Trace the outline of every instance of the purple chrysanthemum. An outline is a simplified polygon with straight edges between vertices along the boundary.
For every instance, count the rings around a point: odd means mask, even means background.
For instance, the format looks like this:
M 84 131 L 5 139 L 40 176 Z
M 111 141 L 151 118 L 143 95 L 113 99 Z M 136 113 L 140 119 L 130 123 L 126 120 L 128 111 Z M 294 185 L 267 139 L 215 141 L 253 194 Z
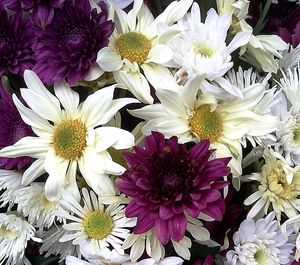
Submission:
M 22 138 L 26 136 L 30 136 L 34 135 L 31 127 L 24 123 L 18 111 L 13 102 L 10 94 L 5 90 L 0 81 L 0 134 L 0 149 L 12 145 Z M 17 158 L 0 158 L 0 165 L 6 169 L 21 169 L 29 165 L 33 162 L 33 159 L 28 157 L 19 157 Z
M 96 9 L 91 10 L 89 1 L 85 0 L 71 1 L 66 2 L 63 8 L 56 11 L 54 18 L 50 24 L 46 26 L 42 34 L 41 39 L 36 52 L 36 57 L 37 61 L 34 70 L 45 83 L 50 84 L 60 80 L 66 79 L 69 84 L 74 84 L 87 77 L 91 69 L 91 66 L 95 66 L 97 54 L 100 49 L 108 44 L 108 39 L 113 30 L 113 22 L 107 21 L 108 15 L 107 7 L 104 2 L 101 2 L 101 12 L 97 13 Z
M 32 16 L 35 22 L 37 23 L 41 23 L 41 25 L 45 25 L 50 24 L 54 16 L 54 12 L 55 8 L 58 8 L 62 6 L 65 1 L 66 0 L 3 0 L 3 3 L 5 7 L 11 10 L 16 11 L 18 12 L 23 10 L 32 12 Z
M 33 51 L 35 47 L 37 42 L 37 38 L 34 33 L 32 25 L 31 20 L 26 18 L 22 18 L 22 14 L 19 12 L 9 16 L 4 8 L 0 6 L 0 76 L 7 70 L 15 74 L 22 75 L 25 69 L 32 69 L 34 62 L 33 55 Z
M 143 233 L 154 227 L 158 238 L 164 245 L 171 239 L 179 241 L 183 238 L 187 227 L 187 222 L 185 214 L 189 214 L 192 218 L 197 218 L 201 212 L 206 214 L 220 221 L 225 210 L 225 203 L 219 191 L 229 183 L 220 179 L 230 173 L 230 168 L 226 166 L 230 159 L 229 158 L 209 159 L 214 151 L 208 150 L 210 141 L 204 140 L 189 149 L 183 144 L 178 144 L 178 140 L 176 136 L 166 140 L 163 135 L 155 131 L 151 135 L 145 138 L 145 148 L 134 146 L 134 152 L 124 154 L 124 158 L 130 166 L 117 182 L 117 186 L 121 192 L 133 198 L 127 207 L 125 212 L 127 217 L 137 217 L 137 224 L 133 232 L 137 234 Z

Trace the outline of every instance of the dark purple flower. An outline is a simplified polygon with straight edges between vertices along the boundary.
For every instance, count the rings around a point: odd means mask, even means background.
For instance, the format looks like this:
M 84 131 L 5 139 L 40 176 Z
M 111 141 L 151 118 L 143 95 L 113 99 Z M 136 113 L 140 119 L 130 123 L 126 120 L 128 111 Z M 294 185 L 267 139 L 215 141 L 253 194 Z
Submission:
M 163 135 L 155 131 L 151 135 L 145 138 L 145 147 L 134 146 L 134 153 L 128 153 L 124 154 L 124 158 L 130 166 L 117 182 L 117 186 L 121 192 L 133 198 L 128 205 L 125 212 L 127 217 L 137 217 L 137 224 L 133 232 L 137 234 L 143 233 L 154 227 L 158 238 L 163 244 L 167 244 L 170 238 L 176 241 L 180 241 L 184 236 L 187 226 L 187 222 L 185 214 L 189 214 L 192 218 L 197 218 L 201 212 L 206 214 L 220 221 L 225 210 L 224 200 L 219 191 L 229 184 L 221 179 L 230 173 L 230 168 L 226 166 L 230 159 L 226 158 L 208 160 L 214 151 L 208 150 L 209 146 L 209 141 L 205 140 L 200 142 L 189 149 L 183 144 L 178 144 L 178 140 L 176 136 L 166 140 Z
M 22 75 L 25 69 L 32 69 L 34 62 L 33 55 L 33 51 L 35 48 L 37 42 L 37 38 L 34 33 L 32 25 L 31 20 L 26 18 L 22 18 L 22 14 L 18 12 L 10 16 L 8 16 L 7 12 L 0 6 L 0 76 L 7 70 L 15 74 Z
M 31 127 L 24 123 L 18 111 L 13 102 L 10 94 L 5 90 L 0 81 L 0 134 L 0 149 L 12 145 L 22 138 L 26 136 L 30 136 L 34 135 Z M 20 157 L 16 158 L 0 158 L 0 166 L 2 166 L 6 169 L 21 169 L 29 165 L 33 162 L 33 159 L 28 157 Z
M 201 261 L 197 261 L 193 263 L 195 264 L 192 265 L 212 265 L 214 264 L 214 260 L 212 256 L 210 255 L 206 257 L 205 260 Z
M 263 29 L 261 33 L 270 34 L 275 34 L 281 37 L 285 41 L 295 47 L 300 43 L 300 6 L 294 2 L 282 1 L 278 1 L 278 4 L 271 4 L 271 5 L 266 18 L 266 24 Z M 250 2 L 249 11 L 251 18 L 250 22 L 254 27 L 259 19 L 260 9 L 260 5 L 264 5 L 266 1 L 258 0 L 253 0 Z
M 42 26 L 49 24 L 52 20 L 54 16 L 54 12 L 55 8 L 58 8 L 62 6 L 65 1 L 66 0 L 3 0 L 3 3 L 6 8 L 18 12 L 23 10 L 32 12 L 32 16 L 36 24 L 37 23 L 41 23 Z
M 50 24 L 46 26 L 42 34 L 41 39 L 36 52 L 36 58 L 37 62 L 34 68 L 34 70 L 45 83 L 50 84 L 61 80 L 66 79 L 69 84 L 74 84 L 87 77 L 90 72 L 91 67 L 96 65 L 96 58 L 99 50 L 108 44 L 108 39 L 113 30 L 113 22 L 107 21 L 108 13 L 106 5 L 101 2 L 101 13 L 97 13 L 96 9 L 91 10 L 89 1 L 85 0 L 71 1 L 66 2 L 63 8 L 56 11 L 54 18 Z

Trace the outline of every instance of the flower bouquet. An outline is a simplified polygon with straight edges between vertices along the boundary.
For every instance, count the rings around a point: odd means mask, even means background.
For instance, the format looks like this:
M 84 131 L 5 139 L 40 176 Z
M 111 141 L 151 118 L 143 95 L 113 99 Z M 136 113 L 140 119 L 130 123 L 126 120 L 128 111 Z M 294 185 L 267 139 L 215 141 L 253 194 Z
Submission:
M 0 0 L 0 11 L 0 260 L 0 265 L 52 265 L 56 264 L 77 265 L 179 265 L 183 264 L 202 265 L 264 265 L 299 264 L 300 252 L 300 59 L 300 7 L 297 1 L 245 0 L 152 0 Z

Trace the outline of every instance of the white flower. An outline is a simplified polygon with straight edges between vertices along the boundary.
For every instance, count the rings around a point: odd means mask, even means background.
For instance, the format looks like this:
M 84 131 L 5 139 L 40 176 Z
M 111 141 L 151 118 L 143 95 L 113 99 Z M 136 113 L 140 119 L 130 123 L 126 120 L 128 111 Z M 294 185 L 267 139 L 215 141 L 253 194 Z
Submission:
M 35 232 L 35 228 L 25 221 L 20 217 L 12 213 L 10 214 L 0 213 L 0 264 L 13 265 L 22 265 L 25 263 L 26 265 L 30 264 L 28 260 L 24 257 L 24 252 L 27 245 L 28 240 L 33 240 L 38 242 L 42 241 L 34 236 Z
M 133 8 L 128 14 L 122 10 L 116 8 L 115 29 L 110 38 L 109 45 L 98 52 L 97 62 L 104 71 L 113 72 L 113 76 L 117 82 L 123 84 L 125 88 L 132 92 L 135 97 L 145 103 L 153 103 L 153 99 L 150 93 L 150 87 L 148 81 L 155 89 L 158 85 L 167 84 L 169 79 L 173 78 L 170 72 L 164 65 L 172 59 L 172 52 L 159 37 L 158 32 L 158 25 L 164 24 L 171 25 L 184 16 L 191 4 L 193 0 L 182 0 L 173 2 L 155 19 L 147 7 L 142 0 L 135 0 Z
M 45 194 L 48 200 L 55 201 L 60 198 L 62 189 L 66 188 L 75 196 L 79 196 L 76 181 L 76 172 L 78 165 L 80 171 L 88 185 L 94 189 L 97 194 L 114 193 L 114 186 L 109 178 L 109 174 L 121 175 L 125 169 L 113 161 L 107 150 L 111 146 L 116 149 L 123 149 L 131 147 L 134 143 L 134 138 L 132 134 L 119 128 L 100 126 L 107 123 L 119 109 L 129 103 L 138 102 L 134 99 L 126 98 L 113 100 L 114 86 L 104 88 L 87 97 L 85 101 L 79 105 L 79 95 L 64 83 L 56 83 L 54 89 L 56 97 L 44 86 L 34 72 L 26 70 L 23 77 L 29 89 L 21 89 L 21 95 L 31 109 L 24 106 L 14 94 L 13 99 L 24 121 L 31 126 L 37 137 L 24 137 L 14 144 L 0 150 L 0 156 L 5 157 L 31 156 L 38 159 L 24 172 L 22 179 L 22 185 L 28 185 L 46 171 L 49 175 L 45 185 Z
M 271 213 L 264 219 L 260 219 L 256 222 L 252 219 L 247 219 L 242 222 L 238 231 L 234 234 L 233 239 L 235 245 L 233 250 L 228 251 L 226 256 L 227 260 L 224 264 L 229 265 L 273 265 L 290 264 L 292 259 L 291 254 L 293 251 L 294 244 L 290 244 L 280 229 L 278 222 L 274 220 L 275 214 Z M 287 234 L 288 237 L 291 233 L 292 229 Z
M 47 257 L 54 255 L 55 256 L 59 255 L 60 257 L 59 263 L 60 262 L 64 260 L 65 260 L 67 256 L 71 255 L 76 256 L 74 255 L 79 256 L 80 254 L 79 246 L 77 245 L 73 245 L 71 241 L 67 242 L 60 242 L 59 239 L 64 236 L 71 234 L 71 232 L 69 231 L 64 230 L 61 226 L 53 226 L 47 231 L 42 231 L 41 236 L 42 240 L 43 238 L 43 243 L 39 250 L 41 255 L 43 255 Z
M 274 114 L 278 116 L 281 122 L 276 132 L 276 136 L 279 142 L 274 146 L 286 159 L 290 165 L 300 165 L 300 103 L 299 99 L 300 87 L 300 68 L 298 67 L 292 70 L 288 69 L 287 74 L 282 72 L 283 77 L 280 80 L 280 85 L 284 93 L 279 94 L 280 103 L 273 107 Z
M 45 184 L 43 183 L 33 183 L 28 187 L 20 188 L 14 192 L 15 199 L 14 201 L 18 206 L 17 211 L 23 214 L 23 216 L 28 218 L 29 223 L 40 228 L 46 227 L 49 228 L 54 222 L 56 218 L 54 212 L 59 209 L 60 206 L 58 201 L 49 201 L 45 196 L 45 188 L 44 190 Z M 58 218 L 58 222 L 62 222 L 62 218 Z
M 300 60 L 300 45 L 299 45 L 295 48 L 294 48 L 290 45 L 289 49 L 285 51 L 282 53 L 282 57 L 279 61 L 279 67 L 284 71 L 289 69 L 289 68 L 291 69 L 295 67 L 299 64 Z
M 168 43 L 174 53 L 173 60 L 177 67 L 187 72 L 188 76 L 188 79 L 203 75 L 207 80 L 216 82 L 218 84 L 227 92 L 235 96 L 241 97 L 240 90 L 223 78 L 224 75 L 233 65 L 230 54 L 235 50 L 248 42 L 251 34 L 245 32 L 241 32 L 236 35 L 228 45 L 226 43 L 227 32 L 231 23 L 231 14 L 229 13 L 219 16 L 213 8 L 208 11 L 205 23 L 201 23 L 200 10 L 198 4 L 194 2 L 191 13 L 182 19 L 179 24 L 183 31 L 174 36 Z
M 142 128 L 143 135 L 148 135 L 153 131 L 159 131 L 167 137 L 177 136 L 180 143 L 192 141 L 199 141 L 199 139 L 209 139 L 211 142 L 211 147 L 216 149 L 216 157 L 233 157 L 228 164 L 236 181 L 235 185 L 239 188 L 238 176 L 242 174 L 241 162 L 242 156 L 242 148 L 241 143 L 244 136 L 258 137 L 266 135 L 274 131 L 278 124 L 277 118 L 270 115 L 261 115 L 254 112 L 253 109 L 263 99 L 266 87 L 262 84 L 256 84 L 241 90 L 244 99 L 235 98 L 222 102 L 218 102 L 214 95 L 208 93 L 197 95 L 198 91 L 199 82 L 198 78 L 188 81 L 184 87 L 174 86 L 173 90 L 159 89 L 157 95 L 161 103 L 148 106 L 135 110 L 131 110 L 130 113 L 135 116 L 146 120 L 147 122 Z
M 8 210 L 10 210 L 14 204 L 15 197 L 14 193 L 17 189 L 21 187 L 21 184 L 22 174 L 16 171 L 10 170 L 5 170 L 1 169 L 0 172 L 0 190 L 2 190 L 6 189 L 5 191 L 1 191 L 0 200 L 2 203 L 0 206 L 1 208 L 6 206 L 8 203 Z
M 300 194 L 300 166 L 293 168 L 291 168 L 282 156 L 269 148 L 265 148 L 263 156 L 265 160 L 265 164 L 262 168 L 260 173 L 254 173 L 247 177 L 250 180 L 254 180 L 259 182 L 258 190 L 252 194 L 245 200 L 244 204 L 247 205 L 255 204 L 249 212 L 248 217 L 252 218 L 258 215 L 261 216 L 267 213 L 270 206 L 275 212 L 277 219 L 280 221 L 282 213 L 286 214 L 290 219 L 300 213 L 300 199 L 297 198 Z
M 125 227 L 131 227 L 136 224 L 136 220 L 126 218 L 124 214 L 124 206 L 120 206 L 119 204 L 111 204 L 107 207 L 101 204 L 93 191 L 88 192 L 84 187 L 82 191 L 84 206 L 82 207 L 69 193 L 63 194 L 63 200 L 61 200 L 61 204 L 68 213 L 64 211 L 57 211 L 57 215 L 68 220 L 73 221 L 62 226 L 66 230 L 71 231 L 71 233 L 62 237 L 59 241 L 64 242 L 72 240 L 73 245 L 79 245 L 82 252 L 88 255 L 95 255 L 97 254 L 106 257 L 111 255 L 110 247 L 116 250 L 119 254 L 123 255 L 124 251 L 121 247 L 125 238 L 129 235 L 129 230 Z M 69 214 L 74 212 L 74 215 Z

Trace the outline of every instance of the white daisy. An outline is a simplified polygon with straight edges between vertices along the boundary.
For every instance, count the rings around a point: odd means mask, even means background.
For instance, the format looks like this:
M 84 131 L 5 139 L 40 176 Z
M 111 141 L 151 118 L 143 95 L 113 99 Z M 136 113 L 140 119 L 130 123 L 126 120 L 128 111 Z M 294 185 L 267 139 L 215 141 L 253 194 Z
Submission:
M 258 190 L 249 196 L 244 202 L 245 205 L 250 205 L 255 203 L 251 210 L 250 210 L 247 217 L 254 218 L 256 215 L 261 216 L 268 213 L 269 208 L 273 209 L 278 220 L 280 221 L 282 212 L 290 218 L 295 217 L 300 211 L 300 201 L 299 197 L 300 193 L 300 166 L 293 168 L 291 168 L 282 156 L 269 148 L 265 148 L 263 156 L 265 160 L 265 164 L 262 168 L 260 173 L 254 173 L 247 177 L 248 180 L 254 180 L 259 182 Z
M 125 238 L 129 235 L 129 230 L 124 227 L 131 227 L 136 224 L 136 220 L 126 218 L 124 214 L 124 206 L 120 206 L 119 204 L 112 204 L 107 207 L 101 204 L 93 191 L 89 193 L 85 187 L 82 191 L 84 205 L 83 207 L 68 193 L 64 194 L 61 203 L 65 210 L 75 214 L 72 215 L 64 211 L 58 211 L 57 215 L 73 222 L 63 225 L 64 230 L 73 231 L 68 235 L 63 236 L 59 241 L 64 242 L 72 240 L 73 245 L 79 245 L 82 252 L 88 255 L 101 255 L 105 257 L 110 256 L 111 252 L 110 247 L 116 250 L 119 254 L 123 255 L 124 251 L 121 247 Z
M 62 226 L 52 226 L 49 230 L 41 232 L 41 237 L 43 241 L 43 243 L 39 250 L 41 255 L 45 257 L 54 256 L 58 256 L 60 257 L 59 262 L 65 260 L 67 256 L 71 255 L 72 256 L 79 256 L 80 254 L 80 250 L 78 245 L 73 245 L 71 241 L 67 242 L 60 242 L 59 239 L 64 236 L 71 234 L 71 232 L 63 229 Z
M 14 193 L 15 199 L 15 203 L 18 204 L 18 209 L 17 207 L 18 212 L 22 213 L 24 217 L 27 217 L 29 223 L 40 228 L 40 229 L 44 227 L 49 228 L 54 223 L 55 219 L 58 219 L 59 222 L 63 222 L 61 218 L 56 218 L 54 214 L 54 212 L 60 208 L 59 201 L 49 201 L 45 196 L 45 183 L 32 183 L 30 186 L 18 189 Z
M 287 74 L 282 72 L 283 77 L 280 80 L 280 85 L 283 91 L 283 93 L 279 95 L 279 99 L 282 101 L 273 108 L 274 114 L 278 116 L 281 122 L 276 132 L 276 136 L 279 142 L 275 146 L 276 150 L 280 152 L 286 159 L 290 165 L 300 165 L 300 103 L 299 99 L 300 91 L 300 66 L 292 70 L 288 69 Z
M 275 214 L 271 213 L 264 219 L 260 219 L 256 222 L 252 219 L 247 219 L 242 222 L 238 231 L 234 234 L 233 239 L 235 245 L 233 250 L 228 251 L 226 256 L 227 260 L 224 264 L 229 265 L 274 265 L 289 264 L 292 260 L 291 254 L 293 253 L 294 244 L 290 244 L 280 229 L 278 222 L 274 220 Z M 286 234 L 291 236 L 292 229 Z
M 278 122 L 276 117 L 269 115 L 259 115 L 252 110 L 263 99 L 265 91 L 265 86 L 260 84 L 253 85 L 241 90 L 244 99 L 235 98 L 222 102 L 218 102 L 214 95 L 207 93 L 197 95 L 200 81 L 196 78 L 188 82 L 182 87 L 178 86 L 173 88 L 173 90 L 159 89 L 157 95 L 161 103 L 147 106 L 140 109 L 129 111 L 132 115 L 146 120 L 147 122 L 142 128 L 143 135 L 148 135 L 153 131 L 158 131 L 165 135 L 165 137 L 169 138 L 175 135 L 179 138 L 179 142 L 183 143 L 191 141 L 197 141 L 200 139 L 210 139 L 212 148 L 216 149 L 216 157 L 233 157 L 228 165 L 231 167 L 231 171 L 236 181 L 234 182 L 238 189 L 239 187 L 238 177 L 242 174 L 241 162 L 242 156 L 242 149 L 241 142 L 244 136 L 258 137 L 266 135 L 272 132 L 277 128 Z
M 143 0 L 135 0 L 133 9 L 127 13 L 121 9 L 116 9 L 115 25 L 115 29 L 110 38 L 109 45 L 98 52 L 97 62 L 102 69 L 107 72 L 113 72 L 114 77 L 117 82 L 122 84 L 137 98 L 145 103 L 153 103 L 153 99 L 150 93 L 150 87 L 148 81 L 155 88 L 162 83 L 167 84 L 169 79 L 173 78 L 169 70 L 163 65 L 172 59 L 172 52 L 168 46 L 164 44 L 166 41 L 159 38 L 158 29 L 158 25 L 165 24 L 170 25 L 175 23 L 178 19 L 182 18 L 192 4 L 192 0 L 182 0 L 173 2 L 155 19 L 145 4 L 143 4 Z
M 231 23 L 231 14 L 228 13 L 221 16 L 218 15 L 214 9 L 210 9 L 205 20 L 205 23 L 201 23 L 200 9 L 198 4 L 194 3 L 192 7 L 191 13 L 187 14 L 179 24 L 183 31 L 176 35 L 167 43 L 173 52 L 173 60 L 177 67 L 187 72 L 188 76 L 188 80 L 197 76 L 204 76 L 206 80 L 215 82 L 227 92 L 235 96 L 242 96 L 239 89 L 228 82 L 223 76 L 233 65 L 230 54 L 235 50 L 248 42 L 251 34 L 244 32 L 239 32 L 227 46 L 226 42 L 227 32 Z
M 0 172 L 0 190 L 4 190 L 5 188 L 5 191 L 1 191 L 0 200 L 2 203 L 0 206 L 1 208 L 6 206 L 8 203 L 8 210 L 10 210 L 14 204 L 15 197 L 14 192 L 21 187 L 21 184 L 22 174 L 16 171 L 10 170 L 5 170 L 1 169 Z
M 107 123 L 121 107 L 138 100 L 127 98 L 113 100 L 114 86 L 104 88 L 87 97 L 85 101 L 79 105 L 79 94 L 75 92 L 65 83 L 56 83 L 54 89 L 56 97 L 44 86 L 34 72 L 26 70 L 23 77 L 29 89 L 21 89 L 21 95 L 31 109 L 24 106 L 14 94 L 13 99 L 24 121 L 31 126 L 37 137 L 26 137 L 21 139 L 13 145 L 0 150 L 0 156 L 5 157 L 31 156 L 38 159 L 24 172 L 22 179 L 22 185 L 27 185 L 33 181 L 45 172 L 49 173 L 45 186 L 45 194 L 48 200 L 53 201 L 58 200 L 64 187 L 78 197 L 78 192 L 76 181 L 76 172 L 78 165 L 80 171 L 88 185 L 94 189 L 96 193 L 114 193 L 114 187 L 108 175 L 112 174 L 119 175 L 123 173 L 124 168 L 113 161 L 106 149 L 112 146 L 116 149 L 125 149 L 134 145 L 134 138 L 132 134 L 119 128 L 100 126 Z
M 13 265 L 17 265 L 30 264 L 28 260 L 24 256 L 24 252 L 27 245 L 28 240 L 33 240 L 41 243 L 41 240 L 35 237 L 35 230 L 33 226 L 32 226 L 24 220 L 13 213 L 8 214 L 4 213 L 0 213 L 0 264 Z

